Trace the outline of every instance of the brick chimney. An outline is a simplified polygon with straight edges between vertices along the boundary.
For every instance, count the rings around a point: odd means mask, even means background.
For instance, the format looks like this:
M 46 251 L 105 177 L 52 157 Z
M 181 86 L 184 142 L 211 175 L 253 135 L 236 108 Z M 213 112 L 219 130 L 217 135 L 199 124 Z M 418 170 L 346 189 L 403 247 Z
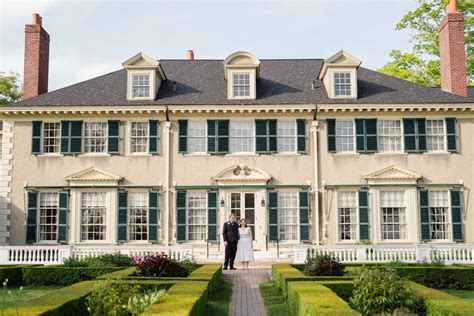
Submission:
M 30 98 L 48 92 L 49 53 L 50 36 L 42 26 L 42 17 L 37 13 L 33 13 L 33 24 L 25 24 L 25 44 L 24 67 L 24 76 L 23 99 Z
M 466 59 L 465 55 L 464 34 L 464 14 L 457 11 L 457 5 L 456 0 L 451 0 L 447 8 L 446 16 L 439 28 L 440 56 L 441 76 L 441 89 L 454 94 L 467 97 Z
M 194 60 L 194 51 L 192 50 L 188 50 L 187 53 L 187 59 L 190 60 Z

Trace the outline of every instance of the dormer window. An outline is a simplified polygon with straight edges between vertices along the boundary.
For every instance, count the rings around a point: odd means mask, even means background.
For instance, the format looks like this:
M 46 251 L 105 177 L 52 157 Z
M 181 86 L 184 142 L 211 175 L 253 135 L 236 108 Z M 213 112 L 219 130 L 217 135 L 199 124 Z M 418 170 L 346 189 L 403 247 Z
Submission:
M 133 98 L 146 98 L 150 96 L 150 74 L 132 74 L 132 79 L 133 85 L 132 90 L 133 94 Z
M 318 78 L 323 81 L 328 97 L 332 99 L 357 99 L 357 70 L 361 63 L 362 62 L 345 51 L 341 51 L 325 60 L 322 67 Z
M 233 73 L 233 96 L 236 97 L 249 97 L 250 95 L 250 73 Z
M 334 92 L 335 96 L 350 96 L 351 94 L 351 73 L 349 72 L 334 72 Z
M 245 52 L 236 52 L 225 59 L 224 64 L 224 77 L 227 82 L 227 93 L 228 99 L 256 99 L 256 84 L 259 73 L 259 69 L 260 61 L 252 54 Z

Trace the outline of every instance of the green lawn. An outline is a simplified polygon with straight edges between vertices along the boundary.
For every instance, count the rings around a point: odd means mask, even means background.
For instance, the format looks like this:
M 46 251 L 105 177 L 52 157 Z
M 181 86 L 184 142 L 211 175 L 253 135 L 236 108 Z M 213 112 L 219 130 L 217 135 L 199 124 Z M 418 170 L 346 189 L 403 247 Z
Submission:
M 285 299 L 282 294 L 273 282 L 269 282 L 260 284 L 260 291 L 264 300 L 265 307 L 268 315 L 275 316 L 285 316 L 289 314 L 288 306 Z
M 232 292 L 232 284 L 222 280 L 220 286 L 216 289 L 214 291 L 211 295 L 207 303 L 207 311 L 206 316 L 220 316 L 229 314 L 229 308 L 231 300 Z
M 441 291 L 457 297 L 465 299 L 469 301 L 474 301 L 474 291 L 456 290 L 445 289 L 441 289 Z
M 25 286 L 21 291 L 19 287 L 9 287 L 4 293 L 4 289 L 0 289 L 0 309 L 3 308 L 14 307 L 30 300 L 36 298 L 60 288 L 60 286 Z

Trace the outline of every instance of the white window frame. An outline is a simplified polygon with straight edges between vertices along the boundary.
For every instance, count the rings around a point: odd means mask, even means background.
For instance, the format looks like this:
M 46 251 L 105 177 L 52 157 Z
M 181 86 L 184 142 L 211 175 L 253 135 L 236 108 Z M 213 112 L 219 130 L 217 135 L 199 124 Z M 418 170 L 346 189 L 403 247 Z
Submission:
M 193 154 L 202 154 L 207 153 L 208 148 L 207 147 L 208 130 L 207 129 L 207 121 L 197 121 L 189 120 L 188 122 L 187 133 L 188 149 L 188 153 Z M 204 150 L 196 151 L 192 149 L 195 149 L 191 147 L 191 139 L 193 138 L 204 138 Z M 205 133 L 204 136 L 198 136 L 200 137 L 195 136 L 191 136 L 192 124 L 203 124 L 204 128 L 204 129 L 200 128 L 200 130 L 204 130 Z
M 239 68 L 238 70 L 236 69 L 229 70 L 227 84 L 227 98 L 236 100 L 243 99 L 256 99 L 256 80 L 257 76 L 256 69 L 245 69 Z M 234 96 L 234 74 L 249 74 L 249 96 Z
M 341 243 L 353 243 L 358 241 L 359 239 L 359 202 L 358 191 L 351 190 L 348 190 L 344 191 L 339 191 L 338 190 L 336 199 L 337 215 L 337 236 L 336 240 Z M 341 230 L 340 213 L 340 209 L 342 208 L 340 204 L 340 194 L 347 194 L 345 193 L 350 193 L 355 195 L 355 223 L 353 224 L 349 224 L 351 225 L 355 225 L 355 239 L 341 239 Z
M 108 153 L 108 122 L 106 121 L 84 121 L 83 124 L 82 138 L 83 154 L 88 155 L 103 155 Z M 103 137 L 105 141 L 104 146 L 104 151 L 97 152 L 95 151 L 86 151 L 87 146 L 86 145 L 86 140 L 89 139 L 97 139 L 99 138 L 95 137 L 86 136 L 86 128 L 87 124 L 104 124 L 105 126 L 105 134 Z M 97 144 L 96 144 L 92 146 L 97 146 Z
M 149 99 L 152 92 L 152 77 L 150 73 L 146 72 L 136 72 L 131 74 L 131 97 L 134 99 Z M 141 85 L 135 85 L 134 83 L 135 77 L 139 77 L 140 76 L 148 77 L 148 85 L 143 84 Z M 134 91 L 136 87 L 141 88 L 148 87 L 148 95 L 135 95 L 135 91 Z
M 430 229 L 430 238 L 431 242 L 445 242 L 452 241 L 452 235 L 451 231 L 452 227 L 451 208 L 451 204 L 450 191 L 448 190 L 429 190 L 429 207 Z M 447 221 L 445 222 L 446 228 L 446 238 L 442 239 L 438 239 L 432 238 L 432 225 L 433 223 L 431 219 L 431 209 L 439 206 L 432 206 L 432 194 L 436 192 L 446 192 L 447 196 L 447 202 L 446 211 L 447 209 L 446 219 Z
M 57 155 L 61 153 L 61 122 L 59 121 L 46 121 L 41 123 L 41 153 L 47 155 Z M 46 152 L 45 148 L 46 148 L 45 140 L 46 138 L 44 132 L 45 134 L 45 125 L 48 124 L 58 124 L 59 126 L 58 130 L 57 131 L 57 137 L 48 137 L 48 139 L 54 139 L 58 140 L 57 151 L 50 152 Z
M 299 211 L 300 207 L 299 202 L 299 196 L 297 191 L 279 191 L 278 194 L 278 239 L 283 243 L 300 243 L 300 216 Z M 291 194 L 295 198 L 296 204 L 294 207 L 296 211 L 296 224 L 289 224 L 281 225 L 281 217 L 283 208 L 280 204 L 280 198 L 285 194 Z M 296 227 L 296 239 L 281 239 L 281 227 L 283 226 Z M 291 206 L 286 208 L 289 209 L 294 208 Z M 287 232 L 286 234 L 295 234 Z
M 129 122 L 129 131 L 128 135 L 129 145 L 129 149 L 128 151 L 130 155 L 145 155 L 149 154 L 149 140 L 150 126 L 149 121 L 141 120 L 135 120 Z M 133 134 L 133 124 L 136 123 L 142 123 L 146 124 L 146 136 L 134 137 Z M 142 152 L 134 151 L 133 150 L 133 139 L 136 138 L 146 138 L 146 150 Z
M 298 133 L 296 120 L 278 120 L 277 123 L 277 152 L 280 153 L 296 153 L 298 149 L 298 140 L 297 142 L 298 137 Z M 286 124 L 288 123 L 293 125 L 294 135 L 286 136 L 288 135 L 281 135 L 280 128 L 280 124 Z M 294 150 L 284 150 L 282 149 L 283 145 L 281 145 L 281 141 L 287 139 L 293 139 Z
M 398 118 L 385 118 L 383 119 L 377 119 L 377 140 L 378 152 L 381 153 L 403 153 L 404 151 L 404 135 L 403 124 L 403 120 Z M 395 121 L 400 123 L 400 135 L 382 134 L 378 131 L 380 131 L 380 126 L 381 122 L 386 122 L 388 121 Z M 398 150 L 381 150 L 381 139 L 384 137 L 388 138 L 393 137 L 399 137 L 400 139 L 400 149 Z
M 103 243 L 108 241 L 109 231 L 110 228 L 108 227 L 109 223 L 109 217 L 111 216 L 110 211 L 110 206 L 109 202 L 108 193 L 104 191 L 98 190 L 96 191 L 81 191 L 78 196 L 79 200 L 79 239 L 81 243 Z M 104 230 L 102 233 L 104 237 L 103 239 L 83 239 L 83 225 L 82 221 L 83 217 L 83 202 L 83 194 L 104 194 L 104 203 L 105 213 L 103 216 L 103 225 L 95 225 L 98 226 L 103 226 Z M 94 226 L 88 224 L 85 226 Z
M 149 230 L 148 232 L 149 224 L 149 196 L 148 192 L 144 191 L 128 191 L 128 201 L 127 216 L 128 224 L 127 222 L 128 240 L 131 243 L 147 243 L 149 239 Z M 145 222 L 143 223 L 132 223 L 132 211 L 139 208 L 138 204 L 133 210 L 132 207 L 133 195 L 143 195 L 144 197 L 143 202 L 144 200 L 144 205 L 140 206 L 145 209 L 145 216 L 141 215 L 142 220 L 144 216 Z M 137 227 L 144 226 L 146 230 L 139 232 L 132 232 L 132 227 Z M 132 238 L 133 233 L 141 234 L 145 234 L 145 239 Z M 137 218 L 140 216 L 133 216 L 133 218 Z
M 336 153 L 355 153 L 356 151 L 356 137 L 355 124 L 355 120 L 353 119 L 346 119 L 342 118 L 340 119 L 336 119 L 335 124 L 335 137 Z M 352 135 L 338 135 L 338 122 L 344 122 L 351 122 L 352 124 Z M 338 139 L 343 138 L 349 138 L 351 137 L 352 139 L 352 150 L 339 150 L 338 147 Z
M 443 153 L 447 152 L 447 139 L 446 122 L 445 118 L 429 117 L 427 118 L 426 119 L 426 146 L 427 152 L 439 152 Z M 443 133 L 442 135 L 438 134 L 428 134 L 428 122 L 430 121 L 441 121 L 442 123 Z M 429 149 L 429 143 L 428 138 L 430 137 L 438 137 L 442 139 L 442 141 L 443 149 Z
M 403 190 L 398 190 L 389 189 L 385 190 L 380 190 L 378 195 L 379 201 L 378 200 L 379 206 L 379 212 L 380 226 L 379 224 L 380 232 L 380 239 L 382 242 L 405 241 L 409 239 L 408 208 L 407 204 L 408 199 L 409 191 Z M 403 222 L 401 216 L 399 212 L 399 223 L 392 223 L 392 225 L 399 225 L 400 228 L 399 233 L 400 238 L 396 239 L 394 238 L 390 239 L 383 236 L 384 232 L 383 225 L 384 227 L 383 214 L 383 208 L 391 208 L 393 209 L 398 208 L 402 208 L 404 213 L 403 216 L 404 220 Z M 382 206 L 382 192 L 403 192 L 403 206 Z
M 350 70 L 338 70 L 332 72 L 332 82 L 333 94 L 335 98 L 351 98 L 353 94 L 353 87 L 354 89 L 352 71 Z M 338 83 L 336 85 L 336 75 L 340 75 L 342 74 L 349 75 L 349 80 L 350 80 L 349 84 L 345 83 L 344 84 Z M 337 94 L 337 87 L 340 86 L 346 86 L 349 85 L 349 94 Z M 343 78 L 346 79 L 348 78 Z
M 58 192 L 46 191 L 41 191 L 43 192 L 39 192 L 38 197 L 37 207 L 38 211 L 37 216 L 37 243 L 45 243 L 52 244 L 52 243 L 56 244 L 57 242 L 58 232 L 59 210 L 59 194 Z M 42 197 L 45 195 L 55 195 L 56 201 L 56 224 L 54 225 L 43 225 L 41 224 L 42 202 Z M 41 227 L 43 226 L 55 226 L 55 234 L 56 238 L 48 240 L 46 239 L 41 239 Z
M 244 154 L 255 153 L 256 142 L 255 129 L 255 121 L 245 120 L 230 120 L 229 125 L 229 152 L 233 154 Z M 251 139 L 251 150 L 247 151 L 240 151 L 234 150 L 233 146 L 232 145 L 232 139 Z M 232 135 L 233 127 L 233 125 L 242 124 L 242 123 L 251 125 L 251 135 L 249 136 L 238 136 Z
M 231 77 L 232 75 L 232 97 L 235 98 L 250 98 L 251 94 L 252 83 L 251 80 L 252 77 L 250 72 L 232 72 Z M 248 79 L 248 84 L 242 83 L 240 83 L 236 84 L 236 75 L 238 80 L 244 80 Z M 238 90 L 241 89 L 243 88 L 245 91 L 245 88 L 248 88 L 248 94 L 244 95 L 240 94 L 242 91 Z M 239 92 L 239 95 L 236 95 L 236 87 Z M 246 76 L 249 78 L 240 78 L 240 76 Z
M 208 234 L 208 216 L 207 212 L 208 208 L 208 199 L 207 192 L 203 191 L 188 191 L 186 195 L 186 241 L 192 243 L 201 243 L 205 242 L 208 237 L 207 232 Z M 189 205 L 190 197 L 204 197 L 204 206 L 200 206 L 204 209 L 205 219 L 205 224 L 190 224 L 190 207 Z M 204 239 L 189 239 L 190 233 L 190 226 L 205 226 Z M 193 232 L 193 234 L 198 234 L 200 233 Z

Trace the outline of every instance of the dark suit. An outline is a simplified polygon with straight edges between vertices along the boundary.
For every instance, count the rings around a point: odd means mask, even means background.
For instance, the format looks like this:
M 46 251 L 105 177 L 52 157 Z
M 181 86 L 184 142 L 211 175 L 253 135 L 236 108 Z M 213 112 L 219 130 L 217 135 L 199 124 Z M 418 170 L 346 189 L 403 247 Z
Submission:
M 233 267 L 237 249 L 237 244 L 239 240 L 240 236 L 238 228 L 240 227 L 236 222 L 232 222 L 228 221 L 229 222 L 224 223 L 223 230 L 223 236 L 224 242 L 227 242 L 227 246 L 225 248 L 225 257 L 224 268 L 227 268 L 229 264 L 231 268 Z

